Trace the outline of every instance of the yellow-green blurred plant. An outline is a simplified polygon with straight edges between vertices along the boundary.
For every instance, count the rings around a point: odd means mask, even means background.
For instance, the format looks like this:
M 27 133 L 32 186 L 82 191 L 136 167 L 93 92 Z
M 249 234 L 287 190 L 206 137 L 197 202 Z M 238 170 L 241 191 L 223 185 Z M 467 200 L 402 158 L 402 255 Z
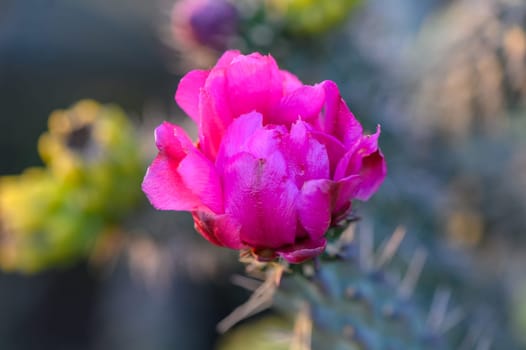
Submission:
M 293 33 L 302 34 L 314 34 L 323 32 L 332 28 L 342 23 L 362 0 L 333 0 L 329 1 L 319 0 L 267 0 L 268 7 L 271 13 L 284 18 L 284 24 L 287 29 Z
M 38 149 L 45 167 L 27 169 L 20 175 L 0 177 L 0 268 L 30 272 L 56 265 L 64 264 L 89 255 L 97 240 L 112 234 L 121 221 L 141 200 L 140 184 L 143 170 L 138 141 L 134 128 L 122 110 L 116 106 L 102 105 L 85 99 L 67 110 L 59 110 L 52 113 L 48 122 L 49 130 L 39 138 Z

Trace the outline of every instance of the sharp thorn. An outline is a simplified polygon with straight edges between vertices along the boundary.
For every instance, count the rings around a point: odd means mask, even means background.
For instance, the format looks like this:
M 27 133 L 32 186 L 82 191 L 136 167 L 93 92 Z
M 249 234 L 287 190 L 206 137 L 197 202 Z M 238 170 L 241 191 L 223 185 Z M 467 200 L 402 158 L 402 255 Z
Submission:
M 427 252 L 422 248 L 417 248 L 411 260 L 407 271 L 402 281 L 399 286 L 398 292 L 400 296 L 405 299 L 409 298 L 412 294 L 415 288 L 424 265 L 427 257 Z
M 372 270 L 374 257 L 373 255 L 374 237 L 373 230 L 368 225 L 364 225 L 359 232 L 359 257 L 360 265 L 363 270 L 368 271 Z
M 390 261 L 395 254 L 399 247 L 406 233 L 406 228 L 399 226 L 395 230 L 391 236 L 386 240 L 382 244 L 379 250 L 380 250 L 378 258 L 376 260 L 376 268 L 378 269 Z

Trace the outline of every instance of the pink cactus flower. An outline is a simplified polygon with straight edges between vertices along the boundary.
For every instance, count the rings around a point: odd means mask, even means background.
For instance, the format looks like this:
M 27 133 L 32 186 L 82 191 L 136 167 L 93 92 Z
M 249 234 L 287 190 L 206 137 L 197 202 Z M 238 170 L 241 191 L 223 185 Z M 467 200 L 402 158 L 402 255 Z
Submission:
M 155 136 L 159 153 L 147 171 L 142 188 L 151 202 L 157 209 L 187 211 L 192 213 L 197 231 L 214 244 L 235 249 L 251 249 L 258 259 L 263 261 L 281 257 L 292 263 L 299 263 L 322 253 L 326 245 L 325 234 L 330 226 L 342 221 L 349 213 L 352 199 L 366 200 L 379 188 L 386 174 L 386 167 L 383 156 L 378 146 L 379 128 L 374 135 L 363 135 L 362 127 L 349 110 L 334 82 L 326 81 L 312 86 L 302 84 L 298 78 L 286 71 L 280 70 L 273 58 L 256 53 L 243 55 L 236 51 L 227 51 L 211 70 L 193 70 L 181 79 L 174 98 L 178 104 L 198 125 L 199 139 L 195 144 L 180 127 L 165 122 L 156 129 Z

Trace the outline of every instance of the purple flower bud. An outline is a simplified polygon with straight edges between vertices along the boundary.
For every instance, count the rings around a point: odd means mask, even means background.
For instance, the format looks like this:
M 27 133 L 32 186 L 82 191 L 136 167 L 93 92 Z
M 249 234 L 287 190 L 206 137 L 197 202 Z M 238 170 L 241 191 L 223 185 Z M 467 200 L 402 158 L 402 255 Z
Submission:
M 237 9 L 230 3 L 224 0 L 185 0 L 177 3 L 174 7 L 172 14 L 172 21 L 174 28 L 174 34 L 179 41 L 183 41 L 187 43 L 206 47 L 221 51 L 226 49 L 229 42 L 236 33 L 239 19 Z

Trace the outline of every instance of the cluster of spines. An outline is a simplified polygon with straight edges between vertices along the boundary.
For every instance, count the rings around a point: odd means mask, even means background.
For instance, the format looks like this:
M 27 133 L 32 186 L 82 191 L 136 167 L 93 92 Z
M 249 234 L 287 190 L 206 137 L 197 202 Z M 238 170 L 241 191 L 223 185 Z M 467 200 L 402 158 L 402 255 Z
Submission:
M 309 350 L 313 349 L 388 350 L 447 350 L 451 349 L 474 350 L 487 350 L 491 348 L 491 337 L 484 333 L 479 325 L 470 328 L 462 321 L 464 314 L 460 308 L 449 307 L 451 294 L 450 289 L 438 288 L 435 292 L 430 307 L 422 300 L 416 287 L 426 259 L 426 252 L 418 247 L 407 265 L 407 270 L 402 278 L 397 277 L 396 271 L 387 267 L 396 252 L 405 233 L 403 229 L 397 230 L 374 254 L 372 234 L 368 231 L 356 236 L 352 228 L 347 230 L 328 247 L 328 253 L 321 259 L 294 269 L 295 273 L 285 274 L 273 294 L 269 278 L 255 293 L 250 307 L 257 308 L 269 295 L 273 297 L 273 309 L 295 323 L 294 329 L 291 333 L 291 349 Z

